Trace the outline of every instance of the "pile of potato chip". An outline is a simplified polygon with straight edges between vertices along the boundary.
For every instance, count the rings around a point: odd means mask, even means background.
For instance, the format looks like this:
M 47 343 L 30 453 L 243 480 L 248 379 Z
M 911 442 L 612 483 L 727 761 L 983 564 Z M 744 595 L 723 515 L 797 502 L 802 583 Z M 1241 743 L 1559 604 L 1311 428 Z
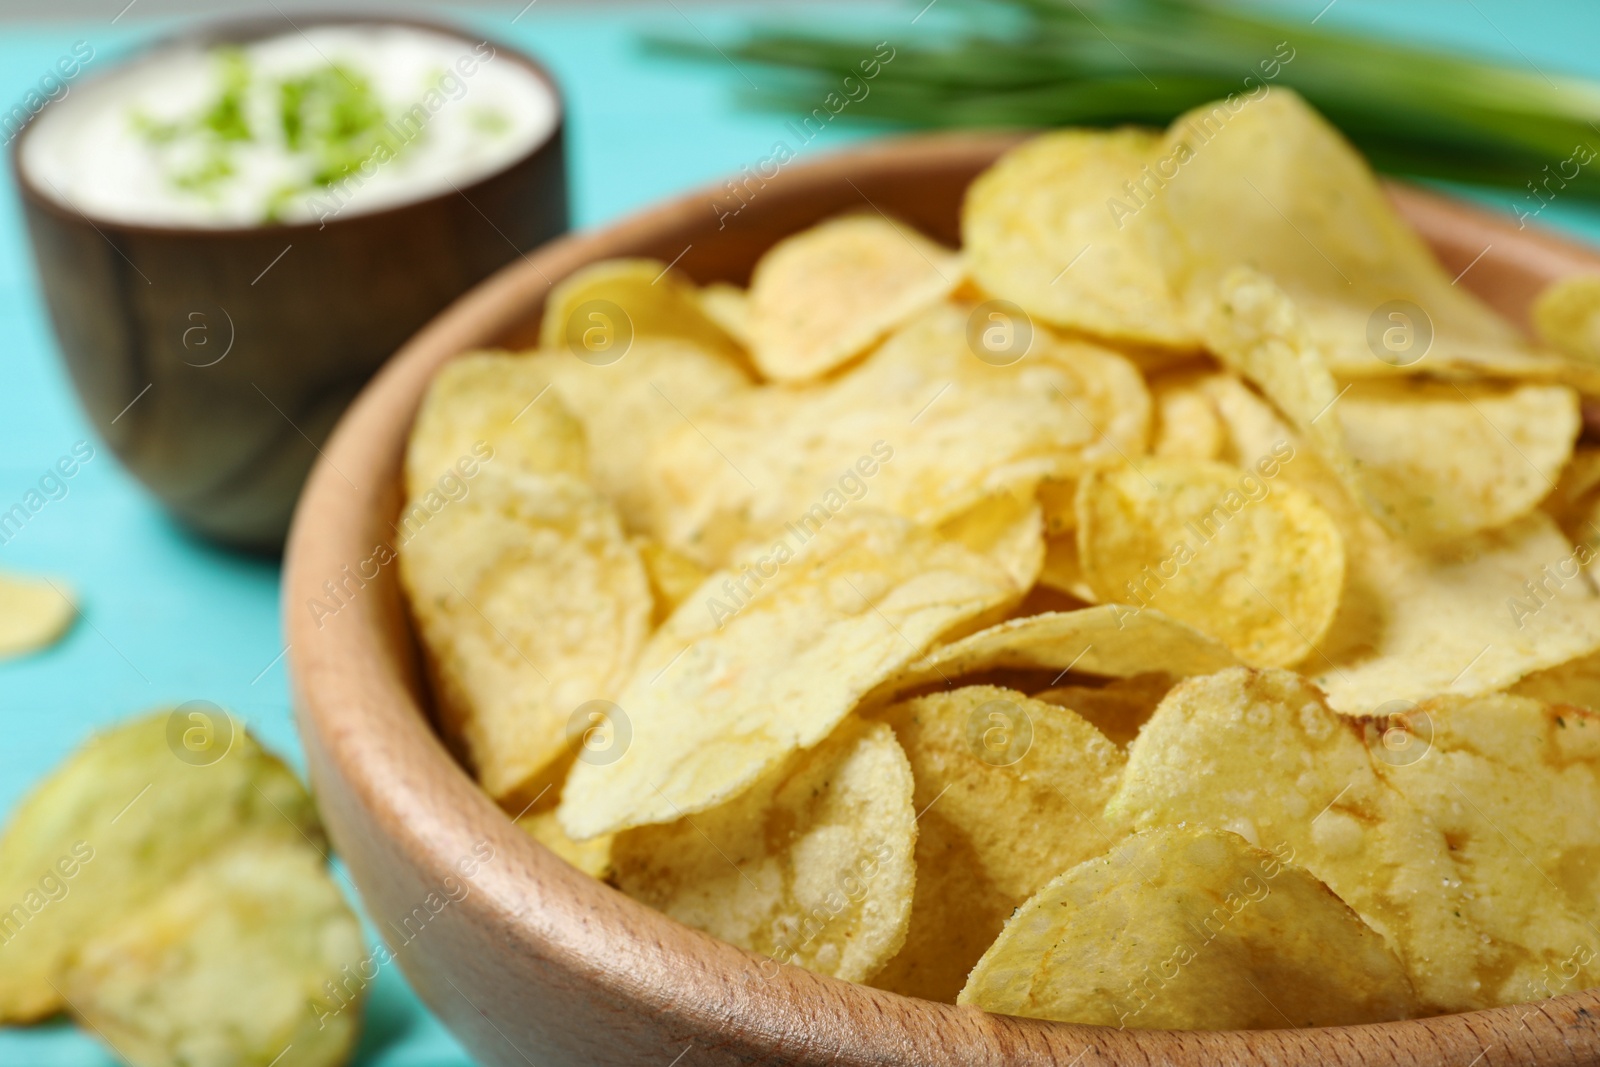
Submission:
M 123 1061 L 138 1067 L 325 1066 L 347 1062 L 360 1031 L 365 982 L 348 980 L 367 961 L 360 926 L 327 870 L 326 841 L 311 798 L 294 774 L 212 704 L 196 712 L 185 707 L 129 721 L 91 739 L 23 800 L 0 839 L 0 1024 L 27 1023 L 68 1011 Z
M 956 253 L 871 209 L 786 237 L 757 263 L 747 288 L 693 285 L 657 261 L 607 261 L 577 272 L 549 295 L 538 352 L 468 354 L 442 368 L 418 414 L 407 461 L 400 569 L 431 668 L 441 731 L 491 795 L 559 855 L 664 913 L 754 952 L 756 974 L 789 964 L 907 994 L 1021 1015 L 1124 1027 L 1263 1028 L 1350 1024 L 1532 1001 L 1600 983 L 1600 599 L 1591 567 L 1600 538 L 1600 448 L 1580 441 L 1580 393 L 1600 394 L 1600 363 L 1530 343 L 1443 272 L 1345 141 L 1291 92 L 1203 107 L 1162 132 L 1062 130 L 1022 143 L 972 183 Z

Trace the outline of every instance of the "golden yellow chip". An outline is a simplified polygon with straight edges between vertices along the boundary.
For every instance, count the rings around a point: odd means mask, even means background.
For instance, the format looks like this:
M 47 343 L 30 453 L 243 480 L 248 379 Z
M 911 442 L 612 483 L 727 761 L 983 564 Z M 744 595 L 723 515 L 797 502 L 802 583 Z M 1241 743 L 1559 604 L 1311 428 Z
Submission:
M 815 535 L 786 534 L 738 567 L 706 580 L 703 600 L 686 601 L 652 637 L 617 702 L 632 739 L 601 759 L 579 758 L 566 782 L 559 811 L 564 830 L 576 839 L 689 816 L 731 799 L 794 752 L 817 744 L 845 718 L 865 694 L 944 636 L 1016 601 L 1022 595 L 999 565 L 928 529 L 863 508 L 839 515 Z
M 1334 619 L 1344 578 L 1344 546 L 1334 522 L 1307 494 L 1287 484 L 1217 462 L 1150 458 L 1130 467 L 1088 474 L 1079 485 L 1076 540 L 1083 579 L 1099 600 L 1147 605 L 1219 639 L 1246 663 L 1261 666 L 1289 665 L 1304 659 Z
M 1580 427 L 1577 394 L 1561 385 L 1524 384 L 1510 387 L 1408 380 L 1353 384 L 1333 409 L 1344 429 L 1347 448 L 1359 468 L 1366 499 L 1383 525 L 1412 540 L 1442 541 L 1501 526 L 1531 511 L 1550 491 L 1571 455 Z
M 651 538 L 640 536 L 632 539 L 648 577 L 654 605 L 651 624 L 658 625 L 700 586 L 710 573 L 693 560 Z
M 1476 534 L 1437 551 L 1406 545 L 1373 528 L 1350 544 L 1347 591 L 1339 615 L 1319 644 L 1319 653 L 1304 664 L 1338 710 L 1367 715 L 1390 700 L 1418 700 L 1440 693 L 1471 695 L 1507 688 L 1531 673 L 1557 666 L 1600 649 L 1600 599 L 1582 569 L 1593 553 L 1569 543 L 1546 513 L 1536 511 L 1502 529 Z
M 1187 824 L 1233 830 L 1263 848 L 1292 850 L 1292 859 L 1324 882 L 1387 939 L 1405 964 L 1425 1008 L 1434 1011 L 1470 1010 L 1526 999 L 1527 973 L 1570 953 L 1575 911 L 1555 882 L 1518 882 L 1523 897 L 1483 899 L 1495 875 L 1477 873 L 1459 848 L 1467 840 L 1450 834 L 1445 813 L 1409 797 L 1403 781 L 1433 758 L 1428 748 L 1452 727 L 1441 710 L 1394 700 L 1369 720 L 1346 717 L 1329 710 L 1315 687 L 1291 672 L 1233 670 L 1181 683 L 1168 695 L 1130 748 L 1128 772 L 1106 815 L 1138 829 Z M 1515 803 L 1485 794 L 1476 802 L 1510 812 Z M 1593 798 L 1575 795 L 1584 811 Z
M 1301 316 L 1306 339 L 1340 378 L 1380 377 L 1398 374 L 1467 372 L 1492 376 L 1565 380 L 1571 362 L 1536 350 L 1441 268 L 1423 242 L 1400 217 L 1365 162 L 1333 127 L 1289 90 L 1273 88 L 1235 108 L 1219 103 L 1203 105 L 1174 121 L 1157 154 L 1189 157 L 1158 197 L 1179 249 L 1172 275 L 1178 291 L 1190 297 L 1213 288 L 1234 266 L 1247 263 L 1282 289 Z
M 1003 567 L 1018 590 L 1028 590 L 1039 577 L 1045 554 L 1042 511 L 1032 494 L 1024 491 L 1005 491 L 985 498 L 967 510 L 947 520 L 938 527 L 940 533 L 961 543 L 973 551 L 989 556 Z
M 574 841 L 562 830 L 553 807 L 546 810 L 528 813 L 516 820 L 518 826 L 574 867 L 592 877 L 603 880 L 610 877 L 613 867 L 613 835 L 603 835 L 581 842 Z
M 917 833 L 910 766 L 888 726 L 851 720 L 815 748 L 793 754 L 727 803 L 668 824 L 630 830 L 616 836 L 614 851 L 618 884 L 624 891 L 679 920 L 778 962 L 854 981 L 864 980 L 899 950 L 906 936 L 917 869 L 913 859 Z
M 67 632 L 77 615 L 77 608 L 64 583 L 47 579 L 0 573 L 0 658 L 23 655 L 51 645 Z
M 1208 373 L 1187 372 L 1162 375 L 1150 384 L 1155 410 L 1155 426 L 1151 450 L 1152 454 L 1164 458 L 1199 460 L 1217 459 L 1220 455 L 1227 436 L 1210 400 L 1199 386 L 1212 375 Z
M 1120 1028 L 1230 1030 L 1349 1025 L 1407 1018 L 1417 1013 L 1416 996 L 1401 965 L 1379 935 L 1317 879 L 1291 862 L 1291 854 L 1258 849 L 1236 834 L 1213 829 L 1171 828 L 1142 833 L 1063 874 L 1025 904 L 974 970 L 959 1002 L 1001 1013 Z
M 1070 533 L 1050 538 L 1045 543 L 1045 556 L 1037 580 L 1042 585 L 1075 598 L 1086 604 L 1097 604 L 1100 599 L 1085 579 L 1078 551 L 1076 534 Z
M 1158 156 L 1159 136 L 1149 131 L 1125 129 L 1112 131 L 1062 130 L 1036 137 L 1007 153 L 969 186 L 962 214 L 962 233 L 973 276 L 992 296 L 1014 301 L 1039 321 L 1114 339 L 1183 348 L 1195 347 L 1195 338 L 1185 324 L 1164 265 L 1170 240 L 1160 209 L 1151 207 L 1166 179 L 1153 172 L 1176 167 L 1178 161 Z
M 764 378 L 781 382 L 799 382 L 821 377 L 867 350 L 874 342 L 922 310 L 948 296 L 963 275 L 960 257 L 903 225 L 877 215 L 853 215 L 830 220 L 782 240 L 770 248 L 753 269 L 748 297 L 747 323 L 753 360 Z
M 1600 714 L 1600 653 L 1592 653 L 1559 665 L 1529 674 L 1509 689 L 1508 693 L 1529 697 L 1551 705 L 1570 705 Z
M 489 465 L 475 480 L 470 495 L 444 509 L 401 548 L 401 575 L 428 654 L 441 728 L 474 770 L 483 788 L 497 799 L 531 798 L 551 781 L 547 771 L 569 750 L 568 723 L 588 702 L 615 699 L 649 633 L 652 602 L 646 574 L 610 503 L 582 481 L 563 474 L 538 477 Z
M 1117 746 L 1126 749 L 1177 680 L 1170 675 L 1154 673 L 1123 679 L 1115 679 L 1098 688 L 1077 685 L 1059 686 L 1034 694 L 1034 699 L 1070 709 L 1094 726 Z
M 749 302 L 747 292 L 740 287 L 726 283 L 712 283 L 701 288 L 697 294 L 702 311 L 728 334 L 748 350 L 751 346 L 749 323 Z
M 676 430 L 693 428 L 711 402 L 747 392 L 751 381 L 741 369 L 715 353 L 677 338 L 636 338 L 626 353 L 614 362 L 587 363 L 564 351 L 544 351 L 531 360 L 546 370 L 560 398 L 582 423 L 587 440 L 594 443 L 589 452 L 589 470 L 594 484 L 614 501 L 629 532 L 650 532 L 650 503 L 653 490 L 649 459 Z
M 565 473 L 583 477 L 588 469 L 583 428 L 552 387 L 548 368 L 539 362 L 505 354 L 477 353 L 460 357 L 443 366 L 435 376 L 420 407 L 407 448 L 405 477 L 407 504 L 400 521 L 401 535 L 409 536 L 455 497 L 467 495 L 479 468 L 486 464 L 526 473 Z
M 25 1023 L 64 1009 L 58 990 L 71 957 L 90 939 L 125 925 L 128 917 L 201 859 L 239 838 L 301 846 L 324 839 L 310 798 L 289 769 L 257 745 L 227 713 L 214 705 L 196 702 L 127 722 L 94 737 L 30 793 L 14 811 L 0 841 L 0 942 L 0 1020 Z
M 1528 1002 L 1600 985 L 1600 951 L 1596 951 L 1595 927 L 1600 914 L 1600 716 L 1571 707 L 1551 707 L 1531 699 L 1492 693 L 1485 696 L 1439 698 L 1370 723 L 1386 779 L 1422 818 L 1446 836 L 1475 917 L 1495 944 L 1492 967 L 1500 1003 Z
M 914 319 L 861 363 L 832 380 L 804 388 L 767 387 L 723 398 L 645 455 L 640 473 L 653 492 L 653 527 L 662 540 L 706 565 L 722 565 L 742 546 L 765 541 L 787 527 L 813 527 L 841 511 L 866 505 L 936 525 L 990 496 L 1144 453 L 1148 433 L 1149 399 L 1139 372 L 1126 359 L 1103 348 L 1037 334 L 1020 360 L 999 366 L 976 356 L 967 334 L 971 310 L 944 304 Z
M 871 981 L 874 986 L 928 999 L 953 1002 L 973 965 L 997 936 L 1014 909 L 1061 871 L 1105 850 L 1116 840 L 1101 823 L 1101 810 L 1121 779 L 1125 758 L 1103 735 L 1073 712 L 1033 700 L 1015 691 L 988 686 L 975 686 L 913 699 L 883 711 L 910 760 L 918 819 L 916 891 L 905 947 Z
M 1547 514 L 1538 510 L 1500 529 L 1477 534 L 1440 548 L 1399 542 L 1351 504 L 1334 477 L 1265 403 L 1236 381 L 1220 377 L 1207 385 L 1230 432 L 1229 459 L 1250 466 L 1287 454 L 1280 476 L 1310 493 L 1337 522 L 1345 539 L 1347 579 L 1338 614 L 1303 667 L 1324 690 L 1335 709 L 1365 715 L 1392 699 L 1419 700 L 1438 693 L 1477 694 L 1505 688 L 1532 673 L 1554 667 L 1600 648 L 1600 604 L 1582 572 L 1595 551 L 1566 541 Z
M 1553 516 L 1574 541 L 1600 542 L 1600 529 L 1590 529 L 1588 525 L 1595 505 L 1600 496 L 1596 491 L 1600 486 L 1600 446 L 1579 444 L 1573 451 L 1569 461 L 1556 480 L 1555 487 L 1540 505 Z
M 359 923 L 326 870 L 323 858 L 303 842 L 245 841 L 208 855 L 151 901 L 86 941 L 67 972 L 62 990 L 77 1015 L 121 1057 L 137 1067 L 165 1067 L 170 1064 L 277 1064 L 283 1067 L 335 1067 L 348 1061 L 360 1031 L 364 994 L 389 950 L 366 955 Z
M 890 677 L 865 702 L 877 707 L 899 693 L 935 682 L 948 683 L 964 675 L 1002 669 L 1045 670 L 1117 677 L 1163 672 L 1177 676 L 1204 674 L 1239 664 L 1237 658 L 1218 641 L 1153 609 L 1142 610 L 1119 604 L 1106 604 L 1074 611 L 1044 613 L 1015 618 L 938 647 Z
M 547 298 L 540 328 L 540 348 L 561 353 L 589 365 L 606 366 L 625 360 L 633 344 L 642 339 L 678 339 L 740 365 L 746 361 L 739 344 L 704 310 L 695 287 L 670 270 L 667 264 L 651 259 L 611 259 L 584 266 L 556 286 Z
M 1551 284 L 1539 294 L 1530 312 L 1536 332 L 1544 342 L 1572 357 L 1591 362 L 1600 361 L 1600 275 L 1588 274 L 1565 278 Z

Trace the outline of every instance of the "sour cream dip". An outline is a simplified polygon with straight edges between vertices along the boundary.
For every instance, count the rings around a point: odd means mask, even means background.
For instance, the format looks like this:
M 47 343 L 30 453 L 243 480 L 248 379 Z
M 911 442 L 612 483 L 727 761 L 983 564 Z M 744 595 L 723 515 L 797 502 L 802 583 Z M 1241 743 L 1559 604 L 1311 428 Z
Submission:
M 558 123 L 558 104 L 551 89 L 530 69 L 484 43 L 399 24 L 319 25 L 235 46 L 178 46 L 162 50 L 91 82 L 43 110 L 21 145 L 19 165 L 42 193 L 86 215 L 127 224 L 211 228 L 313 222 L 366 213 L 446 192 L 502 170 L 549 137 Z

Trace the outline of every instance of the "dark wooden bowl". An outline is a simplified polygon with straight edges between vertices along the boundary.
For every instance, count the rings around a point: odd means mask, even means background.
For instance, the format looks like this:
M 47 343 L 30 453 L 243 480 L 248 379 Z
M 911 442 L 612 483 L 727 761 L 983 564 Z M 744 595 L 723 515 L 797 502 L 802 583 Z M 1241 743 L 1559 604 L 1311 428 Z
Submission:
M 450 757 L 430 726 L 414 643 L 392 566 L 385 566 L 334 614 L 317 621 L 309 602 L 386 542 L 398 511 L 402 452 L 418 400 L 438 366 L 467 348 L 532 344 L 549 283 L 596 259 L 633 254 L 673 259 L 696 280 L 743 280 L 759 253 L 780 237 L 843 209 L 875 204 L 953 243 L 959 205 L 966 184 L 1015 138 L 959 135 L 895 140 L 787 168 L 719 231 L 711 189 L 670 202 L 598 232 L 567 238 L 504 270 L 457 302 L 406 345 L 347 412 L 307 485 L 290 540 L 283 601 L 301 731 L 322 813 L 370 913 L 419 994 L 483 1063 L 504 1065 L 836 1065 L 1053 1064 L 1426 1065 L 1575 1064 L 1600 1062 L 1600 992 L 1586 992 L 1517 1007 L 1363 1027 L 1247 1032 L 1122 1031 L 990 1015 L 977 1010 L 919 1001 L 785 967 L 775 972 L 752 955 L 680 924 L 577 872 L 516 828 Z M 1493 245 L 1462 281 L 1518 320 L 1540 285 L 1565 274 L 1600 270 L 1596 255 L 1436 196 L 1396 186 L 1393 196 L 1453 274 Z M 483 857 L 466 893 L 410 934 L 404 922 L 473 857 Z
M 234 546 L 271 552 L 281 548 L 297 494 L 323 442 L 345 407 L 389 355 L 457 296 L 517 256 L 566 230 L 568 216 L 562 121 L 550 136 L 506 167 L 453 191 L 366 214 L 341 214 L 326 222 L 238 228 L 145 226 L 86 216 L 35 184 L 18 163 L 32 123 L 13 141 L 12 160 L 41 285 L 60 347 L 86 413 L 125 465 L 188 527 Z M 154 47 L 241 42 L 290 31 L 290 23 L 270 18 L 221 22 Z M 333 23 L 400 23 L 477 43 L 478 37 L 432 21 L 329 15 L 298 19 L 300 26 Z M 561 100 L 552 78 L 530 58 L 492 41 L 498 59 L 529 68 Z M 71 105 L 71 94 L 43 109 Z

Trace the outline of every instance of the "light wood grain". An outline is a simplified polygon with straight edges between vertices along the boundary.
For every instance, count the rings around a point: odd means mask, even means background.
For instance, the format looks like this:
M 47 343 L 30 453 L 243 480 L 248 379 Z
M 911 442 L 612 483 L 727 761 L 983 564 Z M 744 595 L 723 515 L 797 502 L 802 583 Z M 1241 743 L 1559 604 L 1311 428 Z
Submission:
M 599 232 L 566 238 L 494 275 L 438 317 L 399 352 L 345 416 L 301 498 L 288 551 L 283 603 L 300 726 L 323 816 L 367 906 L 418 993 L 484 1064 L 651 1065 L 764 1064 L 1177 1064 L 1567 1065 L 1600 1061 L 1600 994 L 1587 992 L 1526 1006 L 1370 1027 L 1240 1033 L 1125 1032 L 987 1015 L 975 1010 L 917 1001 L 771 964 L 683 926 L 578 873 L 515 828 L 448 755 L 429 725 L 414 647 L 391 563 L 319 625 L 306 606 L 393 536 L 403 444 L 419 397 L 435 368 L 463 349 L 530 342 L 549 285 L 587 262 L 619 254 L 673 259 L 696 280 L 743 280 L 759 252 L 781 236 L 843 209 L 880 207 L 953 244 L 959 200 L 967 181 L 1017 138 L 992 135 L 946 135 L 893 141 L 785 169 L 719 231 L 715 189 L 683 197 Z M 1395 188 L 1395 199 L 1455 273 L 1492 245 L 1461 281 L 1518 318 L 1532 293 L 1552 277 L 1600 268 L 1593 253 L 1414 189 Z M 476 849 L 494 853 L 467 882 L 446 882 Z M 420 906 L 429 918 L 406 934 L 401 920 Z M 425 901 L 450 897 L 459 896 L 432 916 Z

